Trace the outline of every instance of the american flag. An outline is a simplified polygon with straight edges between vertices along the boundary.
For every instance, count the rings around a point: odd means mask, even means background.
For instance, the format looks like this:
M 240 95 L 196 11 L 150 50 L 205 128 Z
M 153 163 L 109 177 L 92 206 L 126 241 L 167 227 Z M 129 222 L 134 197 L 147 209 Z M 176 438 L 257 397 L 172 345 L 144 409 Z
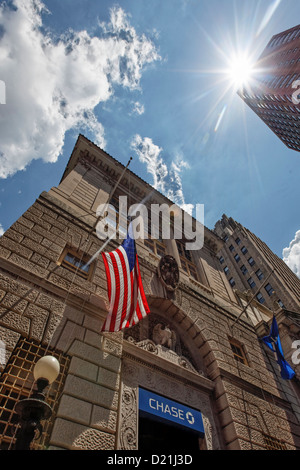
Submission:
M 140 271 L 136 249 L 135 241 L 128 233 L 127 237 L 119 248 L 109 253 L 102 253 L 102 257 L 104 262 L 107 280 L 109 304 L 109 312 L 102 328 L 102 331 L 116 332 L 133 326 L 150 313 L 150 311 L 144 291 L 141 278 Z

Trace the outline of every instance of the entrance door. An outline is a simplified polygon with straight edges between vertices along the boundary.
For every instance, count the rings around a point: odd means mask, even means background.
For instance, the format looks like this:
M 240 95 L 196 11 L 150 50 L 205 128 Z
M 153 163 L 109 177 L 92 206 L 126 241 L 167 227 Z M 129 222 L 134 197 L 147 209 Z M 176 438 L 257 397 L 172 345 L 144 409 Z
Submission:
M 139 416 L 139 444 L 138 446 L 139 450 L 148 452 L 159 451 L 170 452 L 174 451 L 183 453 L 195 451 L 199 451 L 202 446 L 203 439 L 199 439 L 199 434 L 181 427 L 147 417 Z

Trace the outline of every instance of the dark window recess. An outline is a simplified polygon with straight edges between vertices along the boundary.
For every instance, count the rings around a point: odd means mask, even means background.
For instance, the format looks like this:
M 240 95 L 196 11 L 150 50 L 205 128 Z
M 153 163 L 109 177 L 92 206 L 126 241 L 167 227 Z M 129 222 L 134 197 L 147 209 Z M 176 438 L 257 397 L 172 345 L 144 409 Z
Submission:
M 261 293 L 259 292 L 256 297 L 258 301 L 262 304 L 266 301 L 265 300 Z
M 274 292 L 274 290 L 270 284 L 268 283 L 265 287 L 265 289 L 269 296 L 271 296 Z
M 247 281 L 251 288 L 254 288 L 256 285 L 253 279 L 251 277 L 247 280 L 249 281 Z
M 259 268 L 256 272 L 256 275 L 259 280 L 263 279 L 264 276 L 261 270 Z
M 229 249 L 232 253 L 235 249 L 233 245 L 230 245 L 229 248 Z
M 224 262 L 225 261 L 223 256 L 220 256 L 219 260 L 222 265 Z
M 230 340 L 230 344 L 234 357 L 236 361 L 242 363 L 246 365 L 248 365 L 248 364 L 244 350 L 242 345 L 236 341 L 234 340 Z
M 81 257 L 80 255 L 76 255 L 71 252 L 72 251 L 67 251 L 63 258 L 61 262 L 61 266 L 66 268 L 75 273 L 86 279 L 88 278 L 91 268 L 91 264 L 87 266 L 88 258 L 86 257 Z
M 237 245 L 240 245 L 241 241 L 240 238 L 236 238 L 235 242 L 236 242 Z
M 252 266 L 256 263 L 255 262 L 253 258 L 251 256 L 248 260 L 249 265 Z
M 232 279 L 229 279 L 229 282 L 232 287 L 236 286 L 235 285 L 235 281 L 234 278 L 230 278 Z
M 236 262 L 239 262 L 240 261 L 240 257 L 237 253 L 234 257 Z
M 246 247 L 244 245 L 241 249 L 241 252 L 244 254 L 246 254 L 248 251 Z
M 244 276 L 248 271 L 248 270 L 244 265 L 240 268 Z
M 229 271 L 229 267 L 228 269 L 227 265 L 224 269 L 224 273 L 227 275 Z

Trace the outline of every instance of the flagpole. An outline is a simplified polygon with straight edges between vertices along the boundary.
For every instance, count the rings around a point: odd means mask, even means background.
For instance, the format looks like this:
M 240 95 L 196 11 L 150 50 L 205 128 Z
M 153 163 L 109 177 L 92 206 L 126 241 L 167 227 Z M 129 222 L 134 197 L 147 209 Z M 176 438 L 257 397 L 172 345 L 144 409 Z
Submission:
M 235 320 L 231 326 L 232 329 L 237 322 L 238 322 L 241 317 L 245 312 L 254 299 L 258 293 L 260 289 L 260 287 L 253 295 L 247 304 L 243 309 L 241 313 L 239 315 Z M 264 282 L 267 282 L 271 276 L 274 272 L 274 268 L 269 274 L 265 280 Z
M 132 158 L 131 156 L 126 166 L 123 170 L 118 180 L 113 189 L 109 195 L 108 199 L 106 203 L 108 206 L 114 194 L 122 179 L 132 160 Z M 103 210 L 102 212 L 97 218 L 90 232 L 90 233 L 93 232 L 98 222 L 103 215 Z

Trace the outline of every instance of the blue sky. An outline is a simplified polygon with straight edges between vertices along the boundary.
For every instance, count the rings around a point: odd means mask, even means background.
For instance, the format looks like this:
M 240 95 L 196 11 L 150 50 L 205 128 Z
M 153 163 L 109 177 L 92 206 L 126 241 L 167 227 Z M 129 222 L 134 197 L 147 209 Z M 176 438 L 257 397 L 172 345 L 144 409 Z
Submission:
M 225 213 L 244 225 L 265 241 L 278 256 L 284 257 L 293 270 L 300 276 L 299 153 L 288 149 L 239 98 L 225 72 L 232 56 L 239 52 L 257 59 L 272 35 L 297 25 L 300 9 L 299 0 L 123 0 L 119 2 L 104 0 L 12 0 L 0 3 L 0 79 L 6 83 L 6 104 L 0 104 L 0 224 L 5 231 L 31 205 L 41 192 L 58 184 L 79 133 L 83 134 L 124 164 L 133 156 L 130 169 L 179 204 L 205 204 L 205 225 L 212 230 L 216 221 Z

